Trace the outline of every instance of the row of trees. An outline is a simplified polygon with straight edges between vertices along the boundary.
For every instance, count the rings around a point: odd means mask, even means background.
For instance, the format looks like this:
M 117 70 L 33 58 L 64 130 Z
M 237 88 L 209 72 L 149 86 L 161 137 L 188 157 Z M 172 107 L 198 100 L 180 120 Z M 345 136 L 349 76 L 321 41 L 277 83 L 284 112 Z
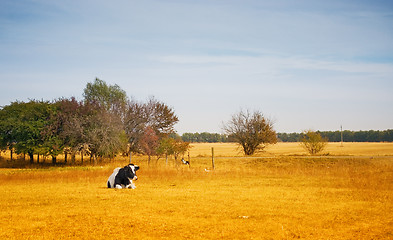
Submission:
M 200 133 L 196 132 L 197 133 L 183 133 L 181 137 L 183 141 L 192 142 L 198 142 L 196 143 L 203 142 L 213 143 L 218 142 L 228 142 L 228 136 L 225 134 L 212 133 L 204 132 Z
M 380 131 L 371 130 L 367 131 L 352 131 L 346 130 L 342 132 L 344 142 L 393 142 L 393 128 L 388 130 Z M 237 142 L 231 135 L 224 134 L 203 132 L 201 133 L 195 132 L 197 133 L 184 133 L 181 137 L 183 141 L 192 142 L 207 142 L 211 143 L 216 142 Z M 287 142 L 301 142 L 305 134 L 304 132 L 300 133 L 277 133 L 278 141 Z M 331 142 L 341 142 L 341 131 L 317 131 L 322 137 L 327 139 Z
M 169 134 L 174 133 L 174 125 L 179 121 L 173 109 L 154 98 L 150 98 L 146 103 L 128 99 L 126 92 L 117 85 L 109 85 L 97 78 L 93 83 L 88 83 L 83 93 L 84 101 L 79 101 L 74 98 L 62 98 L 52 102 L 46 101 L 13 102 L 9 105 L 2 107 L 0 111 L 0 150 L 11 150 L 11 159 L 13 152 L 28 155 L 32 163 L 36 154 L 39 163 L 39 156 L 52 156 L 52 162 L 56 164 L 56 157 L 64 152 L 66 161 L 68 156 L 72 157 L 70 162 L 75 163 L 75 155 L 79 152 L 83 155 L 88 154 L 95 163 L 104 158 L 112 158 L 119 153 L 129 154 L 134 153 L 144 153 L 150 157 L 156 155 L 177 155 L 188 150 L 188 144 L 178 139 L 168 139 Z
M 393 129 L 389 129 L 382 131 L 377 130 L 377 131 L 373 130 L 365 131 L 352 131 L 346 130 L 342 131 L 343 142 L 393 142 Z M 304 135 L 304 133 L 278 133 L 277 135 L 280 140 L 284 142 L 296 142 L 300 141 Z M 341 142 L 341 131 L 317 131 L 323 138 L 327 138 L 331 142 Z

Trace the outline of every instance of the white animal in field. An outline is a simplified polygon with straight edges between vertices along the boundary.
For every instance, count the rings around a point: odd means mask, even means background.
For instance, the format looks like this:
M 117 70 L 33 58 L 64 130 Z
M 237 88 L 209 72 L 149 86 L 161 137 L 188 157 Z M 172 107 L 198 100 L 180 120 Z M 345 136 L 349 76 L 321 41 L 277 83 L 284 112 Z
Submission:
M 185 161 L 183 157 L 181 160 L 183 164 L 188 165 L 190 165 L 190 162 L 189 161 Z
M 137 180 L 136 171 L 139 170 L 139 166 L 132 164 L 130 164 L 122 168 L 116 168 L 110 176 L 107 181 L 107 187 L 110 188 L 115 188 L 119 189 L 124 188 L 128 188 L 135 189 L 136 187 L 133 182 Z

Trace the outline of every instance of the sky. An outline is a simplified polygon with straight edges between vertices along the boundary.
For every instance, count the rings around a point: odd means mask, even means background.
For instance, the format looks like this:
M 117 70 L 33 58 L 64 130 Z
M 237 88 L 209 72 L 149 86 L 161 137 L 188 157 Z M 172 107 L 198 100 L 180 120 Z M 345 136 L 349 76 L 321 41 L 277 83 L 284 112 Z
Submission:
M 307 129 L 326 131 L 339 130 L 341 125 L 348 130 L 380 130 L 393 129 L 393 1 L 366 0 L 296 0 L 265 1 L 261 0 L 118 0 L 114 1 L 94 0 L 74 0 L 64 1 L 42 0 L 0 0 L 0 107 L 15 101 L 44 100 L 54 100 L 61 97 L 82 99 L 83 90 L 87 83 L 99 78 L 111 85 L 117 84 L 133 99 L 145 101 L 152 96 L 172 107 L 180 120 L 175 127 L 179 134 L 186 132 L 212 132 L 222 133 L 222 126 L 236 113 L 242 110 L 259 111 L 274 122 L 274 129 L 278 132 L 300 132 Z

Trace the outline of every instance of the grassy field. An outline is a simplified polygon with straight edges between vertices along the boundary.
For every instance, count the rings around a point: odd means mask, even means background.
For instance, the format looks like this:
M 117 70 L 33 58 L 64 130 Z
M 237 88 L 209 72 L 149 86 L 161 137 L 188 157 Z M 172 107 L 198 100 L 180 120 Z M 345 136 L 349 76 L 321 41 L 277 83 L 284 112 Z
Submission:
M 343 143 L 342 147 L 340 143 L 328 143 L 327 147 L 322 153 L 322 155 L 343 156 L 393 156 L 393 143 Z M 244 156 L 235 143 L 197 143 L 192 145 L 190 152 L 192 156 L 211 156 L 211 148 L 214 147 L 214 152 L 215 156 L 229 156 L 231 157 L 236 156 L 240 157 Z M 256 154 L 256 156 L 298 156 L 307 155 L 307 151 L 303 149 L 299 143 L 294 142 L 292 143 L 279 143 L 272 145 L 268 145 L 263 152 Z
M 255 157 L 243 157 L 232 144 L 194 144 L 190 152 L 191 167 L 175 163 L 171 158 L 167 166 L 164 159 L 147 164 L 145 157 L 135 157 L 134 162 L 141 166 L 135 190 L 126 189 L 118 190 L 106 188 L 106 180 L 115 167 L 127 164 L 127 159 L 119 158 L 114 162 L 97 166 L 53 167 L 32 165 L 28 168 L 0 168 L 0 239 L 168 239 L 393 239 L 393 144 L 387 143 L 344 143 L 344 147 L 330 143 L 323 157 L 304 157 L 305 152 L 297 145 L 281 143 L 269 148 Z M 215 152 L 215 170 L 204 171 L 211 168 L 211 146 Z

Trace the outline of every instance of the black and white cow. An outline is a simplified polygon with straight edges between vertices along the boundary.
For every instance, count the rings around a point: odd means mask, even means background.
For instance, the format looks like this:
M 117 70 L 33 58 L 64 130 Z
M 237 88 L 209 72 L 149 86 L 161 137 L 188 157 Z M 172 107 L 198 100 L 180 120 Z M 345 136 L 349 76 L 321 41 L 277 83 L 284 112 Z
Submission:
M 134 189 L 137 187 L 133 184 L 132 180 L 137 180 L 136 171 L 139 170 L 139 166 L 132 164 L 130 164 L 122 168 L 116 168 L 108 179 L 107 183 L 107 187 L 110 188 L 119 188 L 117 189 L 126 188 L 130 188 Z

